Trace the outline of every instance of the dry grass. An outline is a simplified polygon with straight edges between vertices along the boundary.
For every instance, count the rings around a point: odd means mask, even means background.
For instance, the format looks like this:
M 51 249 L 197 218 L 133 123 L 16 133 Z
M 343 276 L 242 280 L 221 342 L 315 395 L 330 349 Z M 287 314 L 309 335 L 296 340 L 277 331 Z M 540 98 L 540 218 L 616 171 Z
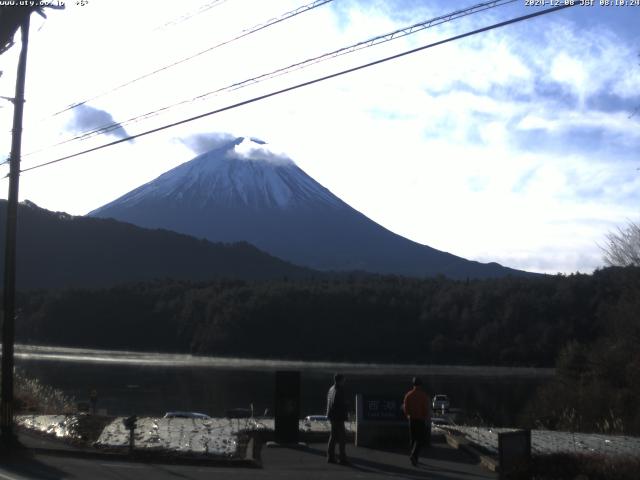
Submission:
M 60 390 L 54 388 L 43 384 L 37 379 L 27 377 L 16 371 L 14 378 L 14 387 L 16 403 L 16 413 L 64 414 L 65 413 L 72 413 L 74 410 L 74 399 L 66 395 Z

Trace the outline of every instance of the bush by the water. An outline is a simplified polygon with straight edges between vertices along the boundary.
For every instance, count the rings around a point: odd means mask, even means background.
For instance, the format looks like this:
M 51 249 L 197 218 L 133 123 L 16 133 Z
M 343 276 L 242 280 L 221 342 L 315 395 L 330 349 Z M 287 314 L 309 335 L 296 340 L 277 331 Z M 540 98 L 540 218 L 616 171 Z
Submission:
M 601 314 L 607 323 L 603 336 L 587 343 L 570 342 L 560 352 L 557 362 L 557 373 L 555 379 L 539 391 L 529 410 L 527 422 L 534 427 L 572 431 L 595 432 L 609 434 L 640 434 L 640 317 L 640 297 L 634 289 L 629 291 L 614 305 L 602 310 Z
M 14 377 L 14 385 L 15 407 L 16 413 L 27 413 L 58 414 L 69 413 L 74 410 L 74 402 L 73 398 L 66 395 L 60 390 L 43 384 L 38 379 L 26 377 L 17 371 Z

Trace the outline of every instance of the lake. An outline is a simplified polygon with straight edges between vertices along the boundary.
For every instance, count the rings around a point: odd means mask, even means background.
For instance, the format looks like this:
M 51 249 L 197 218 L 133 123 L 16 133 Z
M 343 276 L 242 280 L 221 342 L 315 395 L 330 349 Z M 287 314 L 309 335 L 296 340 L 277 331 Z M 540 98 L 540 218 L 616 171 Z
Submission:
M 253 406 L 257 415 L 268 409 L 272 411 L 276 370 L 299 370 L 301 374 L 301 412 L 303 416 L 324 413 L 327 389 L 331 386 L 334 371 L 344 373 L 347 379 L 345 387 L 350 394 L 363 393 L 402 396 L 410 387 L 411 377 L 415 375 L 422 377 L 425 389 L 431 394 L 442 393 L 449 395 L 453 407 L 461 409 L 493 426 L 513 426 L 518 415 L 539 386 L 544 385 L 553 375 L 553 369 L 370 364 L 283 361 L 223 358 L 154 353 L 93 350 L 70 348 L 16 345 L 16 366 L 23 374 L 40 379 L 42 383 L 58 388 L 80 401 L 87 401 L 91 390 L 98 390 L 98 406 L 115 415 L 161 415 L 170 410 L 197 411 L 220 417 L 229 409 Z

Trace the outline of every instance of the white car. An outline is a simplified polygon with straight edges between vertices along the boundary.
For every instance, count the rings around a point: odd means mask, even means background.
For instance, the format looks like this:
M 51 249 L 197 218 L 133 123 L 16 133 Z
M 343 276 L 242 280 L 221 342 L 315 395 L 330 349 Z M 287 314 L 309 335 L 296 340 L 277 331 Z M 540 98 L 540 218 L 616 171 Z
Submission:
M 447 395 L 441 394 L 436 394 L 433 399 L 432 403 L 432 407 L 434 411 L 443 410 L 448 410 L 450 407 L 450 402 Z
M 324 422 L 328 421 L 328 419 L 326 415 L 310 415 L 305 417 L 304 421 L 307 422 Z
M 326 432 L 328 428 L 328 418 L 324 415 L 307 415 L 303 420 L 301 428 L 305 432 Z

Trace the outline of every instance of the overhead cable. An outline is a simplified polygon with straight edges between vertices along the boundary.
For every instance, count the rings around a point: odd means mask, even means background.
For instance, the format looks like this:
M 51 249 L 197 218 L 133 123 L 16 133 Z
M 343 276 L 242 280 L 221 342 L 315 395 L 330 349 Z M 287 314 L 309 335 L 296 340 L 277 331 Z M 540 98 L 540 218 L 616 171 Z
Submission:
M 175 122 L 95 147 L 62 157 L 31 167 L 21 170 L 21 172 L 26 172 L 57 163 L 89 153 L 113 146 L 127 141 L 145 136 L 223 112 L 302 88 L 393 60 L 431 48 L 502 27 L 565 9 L 578 5 L 574 3 L 545 9 L 526 15 L 518 17 L 432 43 L 361 65 L 324 76 L 256 97 Z
M 352 44 L 348 46 L 277 69 L 261 75 L 230 84 L 194 97 L 183 100 L 130 118 L 121 122 L 114 122 L 82 132 L 77 135 L 36 151 L 30 152 L 24 156 L 40 152 L 48 148 L 59 146 L 77 140 L 84 140 L 99 135 L 105 134 L 149 118 L 176 107 L 204 99 L 211 96 L 225 92 L 229 92 L 271 79 L 331 59 L 409 35 L 453 20 L 518 1 L 520 0 L 495 0 L 482 3 L 433 18 Z
M 242 81 L 228 87 L 224 87 L 224 90 L 235 90 L 254 83 L 282 75 L 327 60 L 390 41 L 396 39 L 401 38 L 426 29 L 460 18 L 494 8 L 519 1 L 521 0 L 497 0 L 483 3 L 424 21 L 381 35 L 376 36 L 367 40 L 293 64 L 253 78 Z M 216 93 L 221 90 L 217 90 L 201 95 L 204 97 Z
M 334 0 L 316 0 L 311 3 L 302 6 L 271 19 L 264 23 L 256 25 L 242 31 L 237 35 L 198 52 L 135 78 L 94 96 L 78 102 L 69 105 L 61 110 L 60 110 L 51 115 L 56 116 L 70 110 L 128 86 L 176 66 L 182 64 L 211 51 L 279 23 L 333 1 Z
M 226 2 L 228 0 L 212 0 L 212 1 L 202 6 L 192 13 L 188 13 L 180 16 L 154 29 L 154 31 L 161 30 L 167 27 L 177 25 L 186 21 L 209 10 Z

